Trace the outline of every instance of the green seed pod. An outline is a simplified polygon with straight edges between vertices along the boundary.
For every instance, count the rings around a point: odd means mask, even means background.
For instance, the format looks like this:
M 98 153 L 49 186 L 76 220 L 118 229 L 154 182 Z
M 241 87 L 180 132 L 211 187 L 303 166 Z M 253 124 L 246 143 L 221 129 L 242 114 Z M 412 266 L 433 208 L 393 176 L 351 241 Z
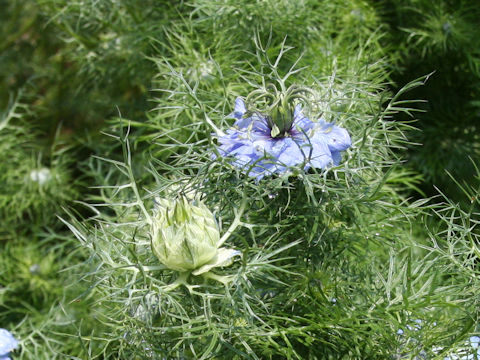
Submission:
M 182 272 L 197 270 L 193 273 L 197 275 L 207 271 L 213 267 L 227 265 L 230 258 L 239 253 L 233 250 L 219 249 L 220 243 L 220 233 L 214 217 L 210 210 L 202 203 L 190 204 L 186 198 L 182 198 L 176 201 L 164 199 L 159 200 L 159 205 L 154 216 L 151 231 L 151 243 L 153 252 L 164 265 L 170 269 Z
M 290 130 L 294 121 L 294 108 L 292 104 L 284 100 L 274 107 L 271 112 L 267 117 L 267 121 L 270 125 L 272 130 L 270 134 L 272 138 L 280 137 L 284 137 Z

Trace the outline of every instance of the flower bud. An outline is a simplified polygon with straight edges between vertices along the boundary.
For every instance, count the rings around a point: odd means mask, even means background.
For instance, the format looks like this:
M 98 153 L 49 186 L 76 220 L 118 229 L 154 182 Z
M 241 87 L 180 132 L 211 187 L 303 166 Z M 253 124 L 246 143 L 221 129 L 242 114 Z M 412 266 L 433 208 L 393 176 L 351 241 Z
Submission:
M 195 275 L 205 272 L 214 267 L 227 265 L 229 259 L 238 253 L 234 250 L 220 249 L 220 234 L 213 214 L 203 203 L 191 204 L 185 197 L 176 201 L 164 199 L 159 200 L 159 205 L 153 220 L 151 231 L 151 243 L 153 252 L 164 265 L 173 270 L 183 272 L 196 270 Z

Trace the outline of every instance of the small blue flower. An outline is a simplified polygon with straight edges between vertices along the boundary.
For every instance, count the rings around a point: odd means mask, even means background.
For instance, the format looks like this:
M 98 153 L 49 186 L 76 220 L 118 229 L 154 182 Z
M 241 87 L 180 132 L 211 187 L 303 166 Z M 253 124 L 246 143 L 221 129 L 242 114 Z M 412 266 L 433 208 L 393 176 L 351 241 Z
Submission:
M 10 360 L 10 352 L 18 347 L 18 342 L 9 331 L 0 328 L 0 360 Z
M 236 119 L 234 126 L 218 138 L 219 145 L 218 149 L 221 156 L 233 158 L 233 164 L 258 181 L 267 175 L 286 172 L 290 167 L 302 165 L 305 171 L 311 167 L 324 169 L 331 165 L 338 165 L 341 160 L 341 151 L 345 150 L 351 146 L 351 138 L 345 129 L 323 121 L 313 122 L 303 115 L 301 106 L 297 105 L 293 112 L 293 120 L 284 127 L 279 127 L 267 116 L 257 113 L 248 113 L 244 101 L 240 98 L 236 98 L 234 111 L 229 117 Z
M 480 350 L 479 346 L 480 342 L 480 337 L 478 336 L 474 336 L 470 337 L 470 342 L 472 347 L 475 349 L 479 348 L 479 352 Z

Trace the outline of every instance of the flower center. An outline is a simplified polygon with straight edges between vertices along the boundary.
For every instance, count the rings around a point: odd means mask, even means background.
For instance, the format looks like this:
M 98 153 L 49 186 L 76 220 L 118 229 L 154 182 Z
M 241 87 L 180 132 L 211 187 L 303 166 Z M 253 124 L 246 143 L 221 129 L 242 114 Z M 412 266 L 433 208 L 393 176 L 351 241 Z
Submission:
M 308 102 L 306 94 L 314 94 L 310 88 L 293 85 L 287 88 L 283 80 L 279 80 L 280 90 L 273 84 L 269 84 L 264 88 L 260 88 L 251 92 L 246 99 L 247 104 L 254 104 L 257 102 L 262 101 L 267 104 L 267 108 L 265 112 L 259 111 L 255 109 L 255 112 L 262 115 L 266 120 L 270 132 L 269 136 L 273 139 L 283 138 L 292 135 L 292 130 L 294 123 L 295 107 L 293 103 L 296 99 L 302 102 Z
M 282 138 L 288 136 L 292 127 L 294 119 L 294 111 L 291 105 L 281 103 L 272 110 L 270 115 L 267 115 L 267 123 L 270 129 L 270 136 L 273 138 Z

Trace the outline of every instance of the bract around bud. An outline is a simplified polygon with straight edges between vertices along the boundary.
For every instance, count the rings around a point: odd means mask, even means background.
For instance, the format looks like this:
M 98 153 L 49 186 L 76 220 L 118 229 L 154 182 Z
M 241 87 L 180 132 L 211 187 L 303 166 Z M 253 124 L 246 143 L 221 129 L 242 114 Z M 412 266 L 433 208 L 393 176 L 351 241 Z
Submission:
M 218 248 L 221 244 L 219 230 L 214 215 L 202 202 L 196 202 L 191 203 L 184 197 L 177 200 L 161 199 L 157 201 L 158 205 L 151 226 L 151 241 L 152 251 L 167 268 L 181 272 L 190 272 L 194 275 L 199 275 L 207 272 L 215 267 L 230 265 L 233 256 L 241 253 L 232 249 Z

